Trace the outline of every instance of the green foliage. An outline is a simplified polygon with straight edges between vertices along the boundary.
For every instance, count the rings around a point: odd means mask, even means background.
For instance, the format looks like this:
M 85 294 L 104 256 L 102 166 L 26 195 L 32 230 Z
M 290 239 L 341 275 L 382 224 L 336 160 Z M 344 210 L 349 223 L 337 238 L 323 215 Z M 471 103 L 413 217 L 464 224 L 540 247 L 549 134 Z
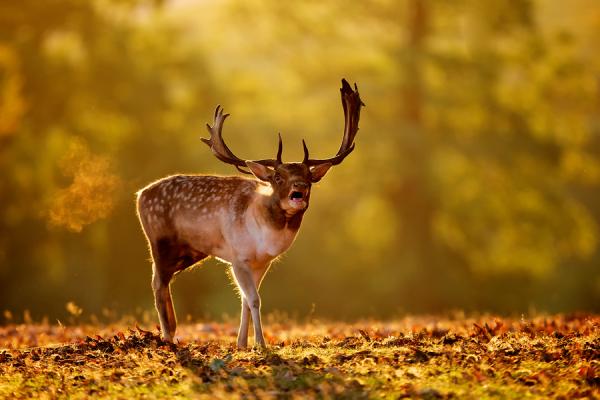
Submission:
M 336 94 L 341 77 L 358 82 L 365 104 L 356 151 L 318 186 L 297 242 L 264 284 L 265 307 L 303 313 L 314 308 L 318 314 L 348 317 L 438 310 L 458 307 L 513 312 L 535 307 L 550 310 L 597 309 L 600 302 L 599 247 L 600 123 L 597 79 L 600 69 L 596 46 L 600 35 L 596 7 L 587 0 L 574 1 L 567 12 L 561 2 L 496 1 L 493 5 L 467 1 L 435 2 L 424 0 L 363 2 L 303 2 L 290 7 L 277 1 L 170 2 L 136 0 L 124 1 L 27 0 L 0 4 L 0 245 L 0 301 L 7 309 L 60 316 L 69 300 L 96 314 L 105 306 L 122 310 L 151 307 L 148 257 L 133 207 L 134 192 L 152 180 L 176 172 L 235 173 L 217 161 L 198 140 L 215 104 L 222 104 L 232 115 L 226 128 L 227 139 L 236 154 L 251 160 L 274 156 L 277 130 L 284 134 L 284 160 L 300 159 L 302 137 L 317 158 L 336 152 L 342 130 L 342 111 Z M 181 314 L 237 312 L 237 298 L 228 291 L 222 271 L 211 267 L 186 275 L 176 284 L 175 297 Z

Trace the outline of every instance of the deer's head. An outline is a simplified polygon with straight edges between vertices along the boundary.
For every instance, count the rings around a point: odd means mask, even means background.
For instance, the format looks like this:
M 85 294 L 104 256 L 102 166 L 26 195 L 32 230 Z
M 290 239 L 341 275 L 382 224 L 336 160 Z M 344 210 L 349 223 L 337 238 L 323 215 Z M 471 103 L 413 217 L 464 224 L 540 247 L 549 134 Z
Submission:
M 332 166 L 340 164 L 354 149 L 354 139 L 358 131 L 358 124 L 360 116 L 360 108 L 364 105 L 360 98 L 356 84 L 354 91 L 344 78 L 342 82 L 341 95 L 345 119 L 345 127 L 342 142 L 336 156 L 328 159 L 311 159 L 305 142 L 303 139 L 304 158 L 301 163 L 282 163 L 282 142 L 280 134 L 276 159 L 270 159 L 250 161 L 241 159 L 234 155 L 225 143 L 222 137 L 222 126 L 229 114 L 223 114 L 223 109 L 218 105 L 215 111 L 213 126 L 207 125 L 210 135 L 210 139 L 201 138 L 209 146 L 216 157 L 223 162 L 233 165 L 242 173 L 251 174 L 262 181 L 266 182 L 271 185 L 273 199 L 279 202 L 280 207 L 289 214 L 304 210 L 308 207 L 312 183 L 318 182 Z

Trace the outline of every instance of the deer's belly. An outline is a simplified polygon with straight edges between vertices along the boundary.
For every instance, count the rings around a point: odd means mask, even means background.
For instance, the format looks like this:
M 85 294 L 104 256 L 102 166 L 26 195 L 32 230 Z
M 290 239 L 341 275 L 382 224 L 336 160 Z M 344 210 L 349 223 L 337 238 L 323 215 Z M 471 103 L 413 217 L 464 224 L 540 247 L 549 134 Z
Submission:
M 180 219 L 175 221 L 178 234 L 180 239 L 188 243 L 194 250 L 210 255 L 220 257 L 217 253 L 219 249 L 224 247 L 224 238 L 220 227 L 216 221 L 205 220 L 198 222 L 197 220 L 189 219 Z

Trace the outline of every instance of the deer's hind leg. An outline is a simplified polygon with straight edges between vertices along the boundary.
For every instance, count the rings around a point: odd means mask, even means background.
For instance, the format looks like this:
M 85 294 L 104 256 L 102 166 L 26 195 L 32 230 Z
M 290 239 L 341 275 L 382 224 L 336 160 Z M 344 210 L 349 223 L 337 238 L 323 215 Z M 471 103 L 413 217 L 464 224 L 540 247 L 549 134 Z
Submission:
M 155 261 L 153 267 L 152 286 L 154 294 L 155 307 L 157 311 L 159 319 L 160 327 L 163 339 L 168 341 L 172 341 L 175 333 L 177 323 L 170 290 L 170 282 L 172 277 L 173 276 L 163 273 Z
M 152 288 L 154 293 L 155 305 L 158 315 L 163 338 L 168 341 L 172 341 L 177 327 L 177 321 L 170 288 L 170 284 L 174 274 L 194 264 L 207 257 L 207 255 L 199 252 L 194 252 L 187 244 L 179 242 L 174 238 L 162 238 L 157 241 L 155 246 L 152 246 L 153 264 Z

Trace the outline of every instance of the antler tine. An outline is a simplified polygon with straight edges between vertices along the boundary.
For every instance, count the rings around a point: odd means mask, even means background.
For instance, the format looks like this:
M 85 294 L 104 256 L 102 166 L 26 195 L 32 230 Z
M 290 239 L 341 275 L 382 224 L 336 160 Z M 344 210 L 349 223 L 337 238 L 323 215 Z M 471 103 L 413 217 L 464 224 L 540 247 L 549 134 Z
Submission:
M 281 134 L 279 131 L 278 136 L 278 149 L 277 156 L 276 160 L 278 164 L 281 164 L 282 162 L 282 141 Z
M 234 165 L 238 171 L 247 174 L 251 174 L 251 172 L 241 168 L 246 166 L 245 161 L 235 156 L 225 143 L 222 137 L 222 129 L 224 121 L 230 114 L 223 114 L 223 109 L 219 104 L 215 109 L 213 126 L 211 126 L 207 123 L 207 129 L 210 134 L 210 139 L 202 138 L 200 139 L 208 145 L 215 156 L 220 160 L 228 164 Z
M 266 159 L 254 161 L 254 162 L 267 166 L 275 168 L 276 167 L 281 164 L 282 164 L 282 152 L 283 148 L 281 135 L 279 132 L 278 139 L 278 145 L 277 158 L 275 159 Z
M 309 158 L 309 151 L 306 144 L 304 139 L 302 139 L 302 140 L 304 155 L 303 163 L 305 164 L 308 162 Z
M 255 163 L 264 165 L 268 167 L 272 167 L 275 168 L 279 165 L 283 163 L 281 160 L 281 154 L 283 154 L 283 143 L 281 140 L 281 133 L 279 133 L 279 142 L 277 146 L 277 158 L 275 159 L 269 158 L 269 159 L 254 161 Z
M 308 149 L 303 141 L 305 152 L 305 159 L 303 163 L 310 166 L 326 163 L 330 163 L 333 165 L 337 165 L 341 163 L 347 155 L 353 151 L 355 146 L 354 139 L 358 131 L 358 125 L 360 117 L 360 109 L 365 104 L 361 101 L 357 86 L 358 85 L 354 84 L 355 91 L 346 80 L 342 79 L 341 97 L 345 120 L 345 127 L 342 142 L 336 156 L 328 159 L 317 160 L 308 158 Z

